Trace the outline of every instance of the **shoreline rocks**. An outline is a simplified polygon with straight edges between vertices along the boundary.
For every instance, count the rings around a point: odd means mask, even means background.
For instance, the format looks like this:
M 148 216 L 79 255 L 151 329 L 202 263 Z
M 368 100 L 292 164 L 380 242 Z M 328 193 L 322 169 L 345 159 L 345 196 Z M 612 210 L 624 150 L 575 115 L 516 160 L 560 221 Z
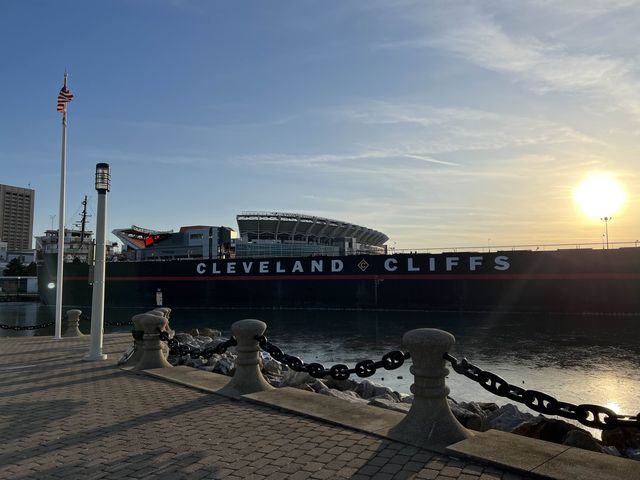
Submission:
M 564 421 L 521 411 L 516 405 L 509 403 L 500 406 L 491 402 L 457 402 L 449 397 L 450 409 L 459 422 L 468 429 L 478 431 L 494 429 L 592 451 L 640 460 L 640 428 L 622 427 L 602 432 L 602 441 L 596 439 L 589 431 Z M 374 383 L 367 379 L 357 380 L 350 378 L 345 380 L 317 379 L 304 372 L 296 372 L 273 359 L 268 353 L 260 352 L 262 373 L 269 383 L 277 388 L 288 386 L 342 399 L 355 403 L 367 404 L 400 412 L 408 413 L 414 396 L 397 392 L 388 387 Z M 169 355 L 168 360 L 172 365 L 184 365 L 230 376 L 234 374 L 236 355 L 230 350 L 221 355 L 214 355 L 209 359 Z M 216 345 L 226 340 L 219 330 L 206 328 L 185 333 L 176 333 L 175 338 L 181 343 L 200 349 Z

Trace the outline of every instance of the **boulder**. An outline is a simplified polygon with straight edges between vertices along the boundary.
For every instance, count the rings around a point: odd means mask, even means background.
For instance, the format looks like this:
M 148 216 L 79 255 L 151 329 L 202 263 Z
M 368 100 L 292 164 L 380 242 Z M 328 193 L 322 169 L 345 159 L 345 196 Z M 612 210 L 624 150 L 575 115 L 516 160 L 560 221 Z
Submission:
M 410 404 L 397 402 L 397 401 L 387 399 L 383 397 L 374 397 L 373 399 L 369 400 L 368 404 L 374 406 L 387 409 L 404 413 L 406 413 L 410 410 L 411 406 Z
M 534 421 L 535 417 L 529 413 L 521 412 L 514 404 L 506 404 L 492 411 L 488 412 L 484 420 L 482 429 L 485 430 L 493 429 L 510 432 L 522 423 L 529 421 Z
M 526 422 L 522 423 L 513 430 L 512 433 L 560 444 L 563 444 L 565 438 L 570 431 L 575 430 L 584 431 L 576 426 L 561 420 L 551 419 L 540 416 Z
M 460 404 L 458 404 L 450 399 L 448 399 L 448 403 L 451 410 L 453 414 L 456 418 L 463 426 L 472 430 L 481 431 L 483 426 L 483 417 L 477 413 L 469 410 L 465 408 Z
M 640 461 L 640 449 L 636 449 L 628 448 L 623 451 L 623 453 L 625 457 L 633 460 Z
M 206 336 L 212 338 L 216 338 L 221 336 L 222 334 L 220 330 L 208 328 L 204 328 L 200 330 L 199 334 L 203 336 Z
M 185 333 L 177 333 L 173 336 L 178 342 L 186 344 L 190 344 L 193 343 L 193 336 L 189 334 Z
M 588 432 L 584 430 L 578 429 L 576 430 L 571 430 L 566 434 L 562 443 L 565 445 L 601 453 L 605 453 L 605 450 L 599 442 Z
M 341 391 L 336 389 L 328 388 L 317 393 L 337 398 L 349 401 L 353 403 L 367 403 L 367 401 L 359 396 L 353 391 Z
M 396 392 L 388 393 L 390 392 L 386 392 L 382 394 L 371 398 L 368 400 L 379 400 L 389 402 L 401 403 L 396 395 L 393 394 Z M 409 404 L 403 404 L 405 405 L 409 405 L 410 408 Z
M 365 379 L 356 386 L 353 391 L 358 394 L 361 398 L 365 399 L 369 399 L 387 394 L 392 395 L 396 400 L 396 401 L 400 402 L 400 396 L 398 393 L 387 387 L 376 384 L 370 381 Z
M 213 368 L 213 372 L 225 375 L 231 376 L 235 370 L 235 362 L 236 356 L 230 353 L 226 353 L 221 355 L 214 354 L 209 361 L 209 363 Z
M 313 383 L 316 380 L 307 373 L 303 372 L 296 372 L 288 368 L 282 370 L 282 380 L 279 386 L 282 387 L 288 386 L 293 387 L 303 384 Z
M 260 352 L 260 360 L 262 368 L 262 372 L 268 375 L 282 376 L 283 372 L 283 367 L 281 363 L 273 359 L 269 354 L 264 352 Z
M 343 380 L 336 380 L 329 376 L 325 380 L 326 385 L 330 388 L 333 388 L 342 391 L 354 391 L 358 386 L 361 383 L 354 379 L 350 378 Z
M 635 449 L 640 449 L 640 428 L 630 427 L 619 427 L 612 429 L 602 431 L 602 443 L 606 446 L 615 446 L 620 452 L 628 448 Z

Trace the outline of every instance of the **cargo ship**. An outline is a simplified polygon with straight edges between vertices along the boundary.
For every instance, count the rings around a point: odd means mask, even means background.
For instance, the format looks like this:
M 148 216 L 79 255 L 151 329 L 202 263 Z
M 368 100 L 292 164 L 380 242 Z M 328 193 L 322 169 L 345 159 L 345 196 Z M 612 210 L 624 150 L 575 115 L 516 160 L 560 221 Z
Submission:
M 282 212 L 244 212 L 237 216 L 238 230 L 214 226 L 186 226 L 175 232 L 133 227 L 113 230 L 123 245 L 121 253 L 109 252 L 106 268 L 106 306 L 149 308 L 161 304 L 179 308 L 360 309 L 493 312 L 527 312 L 640 314 L 640 248 L 636 246 L 621 248 L 576 248 L 538 251 L 523 249 L 488 251 L 446 251 L 439 253 L 388 251 L 386 234 L 373 229 L 329 218 Z M 91 261 L 74 260 L 65 264 L 63 299 L 65 305 L 86 306 L 91 303 L 92 277 Z M 39 290 L 44 304 L 55 303 L 56 253 L 43 254 L 39 267 Z

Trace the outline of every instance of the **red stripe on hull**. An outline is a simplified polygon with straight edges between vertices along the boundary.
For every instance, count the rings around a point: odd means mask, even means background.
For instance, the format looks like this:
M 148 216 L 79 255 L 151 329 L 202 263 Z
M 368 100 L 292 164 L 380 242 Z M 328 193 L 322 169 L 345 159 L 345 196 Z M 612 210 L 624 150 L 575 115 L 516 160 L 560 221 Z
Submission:
M 195 276 L 110 276 L 105 280 L 126 282 L 131 281 L 155 281 L 159 282 L 170 281 L 182 282 L 187 281 L 271 281 L 294 280 L 322 281 L 357 280 L 437 280 L 451 281 L 460 280 L 640 280 L 640 273 L 577 273 L 573 274 L 559 273 L 525 274 L 513 274 L 506 273 L 502 274 L 396 274 L 368 275 L 341 275 L 337 274 L 329 275 L 250 275 L 228 276 L 207 276 L 203 275 Z M 65 278 L 65 281 L 87 281 L 87 277 L 73 276 Z

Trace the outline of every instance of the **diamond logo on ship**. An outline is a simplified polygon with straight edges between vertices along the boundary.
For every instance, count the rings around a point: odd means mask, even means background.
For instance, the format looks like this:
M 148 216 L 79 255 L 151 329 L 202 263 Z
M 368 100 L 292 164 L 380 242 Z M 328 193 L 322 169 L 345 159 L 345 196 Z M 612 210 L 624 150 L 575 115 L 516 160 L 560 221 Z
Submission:
M 362 259 L 357 265 L 360 269 L 360 270 L 364 272 L 369 266 L 368 262 L 364 259 Z

